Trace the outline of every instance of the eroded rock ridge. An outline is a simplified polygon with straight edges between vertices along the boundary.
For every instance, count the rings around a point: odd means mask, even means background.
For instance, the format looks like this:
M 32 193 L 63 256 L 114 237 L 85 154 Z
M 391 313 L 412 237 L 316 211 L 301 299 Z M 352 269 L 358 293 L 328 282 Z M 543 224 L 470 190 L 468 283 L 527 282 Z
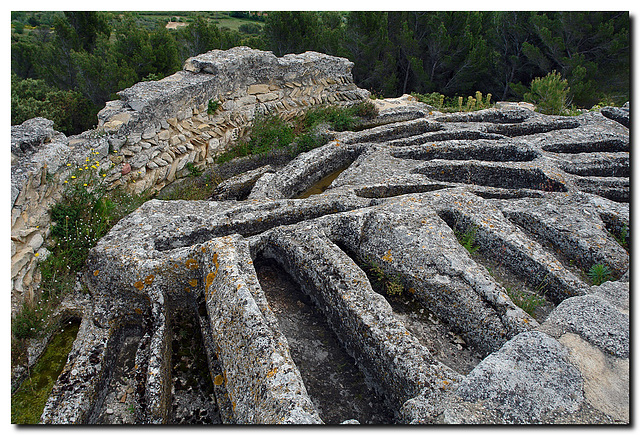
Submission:
M 228 180 L 213 201 L 150 201 L 117 224 L 91 252 L 84 278 L 91 294 L 74 347 L 42 415 L 44 423 L 90 423 L 104 421 L 112 389 L 129 388 L 134 423 L 174 423 L 175 318 L 186 315 L 201 335 L 213 392 L 198 396 L 222 423 L 324 423 L 329 413 L 316 395 L 310 376 L 296 362 L 302 338 L 292 335 L 256 264 L 275 264 L 305 296 L 296 303 L 313 305 L 364 377 L 373 395 L 381 397 L 393 423 L 629 423 L 629 254 L 616 238 L 629 230 L 629 128 L 619 118 L 595 111 L 571 118 L 542 115 L 515 105 L 469 113 L 443 114 L 413 101 L 382 110 L 374 126 L 355 132 L 336 133 L 327 144 L 301 155 L 280 169 L 268 167 Z M 128 121 L 145 126 L 145 116 L 161 105 L 137 103 L 133 87 L 122 101 L 138 114 Z M 401 284 L 403 300 L 378 291 L 371 268 Z M 193 70 L 217 75 L 221 66 L 206 55 L 188 62 L 182 75 L 191 76 Z M 115 361 L 125 351 L 133 354 L 126 386 L 114 386 Z M 593 287 L 587 273 L 594 264 L 607 267 L 612 280 Z M 139 84 L 149 102 L 164 99 L 164 86 Z M 539 298 L 540 306 L 527 313 L 516 295 Z M 333 181 L 320 193 L 307 196 L 309 188 L 330 177 Z M 104 119 L 113 128 L 126 129 L 117 114 Z M 327 353 L 321 339 L 312 348 L 320 359 Z M 405 313 L 399 300 L 414 304 L 416 312 Z M 339 66 L 328 68 L 326 74 L 349 74 Z M 240 67 L 249 70 L 255 65 L 250 54 Z M 344 423 L 356 423 L 357 417 L 345 412 Z M 261 70 L 247 75 L 259 82 Z M 313 62 L 308 54 L 295 62 Z

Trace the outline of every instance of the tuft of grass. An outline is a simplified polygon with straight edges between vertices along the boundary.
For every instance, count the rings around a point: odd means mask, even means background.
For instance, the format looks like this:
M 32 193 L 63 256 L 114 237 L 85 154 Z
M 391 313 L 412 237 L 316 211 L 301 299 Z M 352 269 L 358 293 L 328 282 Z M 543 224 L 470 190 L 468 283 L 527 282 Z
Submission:
M 536 309 L 541 306 L 545 303 L 545 298 L 535 293 L 531 293 L 509 287 L 508 287 L 505 289 L 509 297 L 513 302 L 517 306 L 530 315 L 533 316 Z
M 617 235 L 612 233 L 612 234 L 616 240 L 625 250 L 629 251 L 629 245 L 628 241 L 629 237 L 629 229 L 627 224 L 625 223 L 622 227 L 619 234 Z
M 599 263 L 593 265 L 589 270 L 587 274 L 591 281 L 592 285 L 598 286 L 605 282 L 610 280 L 611 275 L 612 271 L 608 266 Z
M 18 339 L 27 339 L 36 337 L 42 330 L 44 325 L 44 321 L 49 315 L 50 310 L 46 307 L 40 308 L 40 304 L 29 301 L 23 303 L 22 309 L 18 312 L 16 316 L 12 321 L 11 328 L 13 336 Z

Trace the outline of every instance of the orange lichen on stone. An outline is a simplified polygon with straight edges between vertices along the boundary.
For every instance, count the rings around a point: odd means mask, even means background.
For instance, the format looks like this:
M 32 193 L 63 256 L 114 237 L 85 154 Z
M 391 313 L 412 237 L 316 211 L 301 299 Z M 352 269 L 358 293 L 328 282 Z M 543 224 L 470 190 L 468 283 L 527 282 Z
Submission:
M 216 271 L 212 272 L 210 272 L 206 277 L 206 289 L 208 290 L 210 286 L 211 286 L 216 275 Z
M 189 258 L 185 263 L 186 268 L 190 270 L 193 270 L 198 268 L 198 264 L 196 260 L 192 258 Z
M 134 311 L 138 314 L 142 314 L 142 310 L 139 308 L 135 308 L 135 309 Z
M 188 281 L 190 282 L 188 283 L 192 286 L 190 287 L 196 287 L 198 283 L 198 280 L 196 279 L 192 279 Z
M 97 276 L 99 274 L 99 270 L 95 270 L 93 273 L 94 276 Z
M 214 385 L 218 386 L 222 385 L 224 381 L 224 377 L 221 375 L 216 375 L 214 379 Z
M 278 369 L 279 368 L 275 367 L 274 368 L 270 370 L 267 374 L 267 377 L 272 377 L 277 373 Z
M 147 275 L 149 276 L 145 277 L 144 282 L 145 284 L 149 285 L 153 283 L 155 277 L 153 276 L 155 275 Z
M 391 249 L 389 249 L 385 255 L 381 258 L 385 261 L 390 262 L 394 259 L 393 258 L 391 253 Z
M 144 283 L 141 281 L 137 281 L 132 285 L 139 290 L 142 290 L 144 287 Z

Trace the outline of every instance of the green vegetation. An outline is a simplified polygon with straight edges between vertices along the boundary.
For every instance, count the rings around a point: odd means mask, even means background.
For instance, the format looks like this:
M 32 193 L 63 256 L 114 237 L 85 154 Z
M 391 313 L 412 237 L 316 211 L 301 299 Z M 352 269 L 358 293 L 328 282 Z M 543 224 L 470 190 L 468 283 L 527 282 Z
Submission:
M 474 111 L 488 108 L 492 106 L 491 103 L 492 94 L 488 93 L 484 99 L 481 91 L 475 91 L 475 97 L 469 96 L 466 98 L 467 103 L 463 106 L 464 97 L 456 96 L 449 98 L 442 94 L 435 92 L 428 94 L 421 94 L 416 92 L 412 92 L 411 95 L 421 102 L 431 105 L 439 111 L 446 112 Z
M 208 105 L 207 112 L 209 115 L 213 115 L 221 106 L 221 103 L 218 101 L 211 99 L 213 100 L 209 100 Z
M 222 180 L 220 176 L 210 169 L 203 172 L 200 168 L 193 167 L 193 171 L 190 172 L 190 176 L 181 179 L 171 185 L 169 193 L 162 192 L 158 196 L 159 199 L 168 200 L 204 200 L 210 198 L 214 189 Z
M 352 129 L 356 127 L 362 119 L 374 118 L 377 114 L 377 110 L 373 103 L 368 101 L 345 107 L 337 106 L 323 106 L 310 109 L 303 115 L 288 122 L 276 115 L 257 115 L 254 120 L 249 141 L 238 145 L 234 148 L 218 156 L 216 163 L 221 164 L 236 158 L 250 155 L 263 154 L 279 149 L 289 149 L 293 156 L 325 144 L 323 137 L 315 131 L 316 127 L 325 123 L 334 130 L 341 131 Z M 291 143 L 296 146 L 290 147 Z
M 55 121 L 57 130 L 76 135 L 96 124 L 95 114 L 121 90 L 143 80 L 162 78 L 179 70 L 186 58 L 214 49 L 226 49 L 241 45 L 272 51 L 278 56 L 312 50 L 348 58 L 354 62 L 353 75 L 356 84 L 378 96 L 393 97 L 406 93 L 445 96 L 448 101 L 435 101 L 434 107 L 459 107 L 461 111 L 488 104 L 474 95 L 475 89 L 482 89 L 494 96 L 494 100 L 522 99 L 534 78 L 543 78 L 555 70 L 567 81 L 567 100 L 580 107 L 590 107 L 604 100 L 619 105 L 629 100 L 630 63 L 629 12 L 558 12 L 366 11 L 184 12 L 28 12 L 12 11 L 11 70 L 17 76 L 12 82 L 12 125 L 35 116 L 47 116 Z M 42 87 L 49 87 L 31 100 L 23 88 Z M 170 22 L 188 24 L 170 30 L 165 27 Z M 18 82 L 28 79 L 35 80 L 22 86 Z M 65 107 L 55 114 L 56 107 Z
M 525 93 L 524 97 L 525 101 L 530 102 L 536 105 L 538 111 L 545 114 L 556 115 L 566 114 L 568 107 L 567 103 L 570 90 L 566 79 L 562 79 L 561 75 L 554 70 L 546 76 L 542 78 L 535 78 L 531 83 L 530 92 Z
M 541 306 L 545 304 L 545 298 L 535 293 L 528 292 L 516 289 L 509 287 L 505 289 L 509 297 L 515 305 L 519 307 L 527 313 L 532 316 L 533 316 L 536 309 Z
M 600 263 L 593 265 L 589 270 L 587 274 L 591 281 L 592 285 L 597 286 L 609 280 L 611 276 L 611 269 L 607 266 Z
M 399 296 L 403 294 L 404 286 L 400 275 L 390 275 L 384 272 L 384 271 L 376 262 L 368 261 L 365 267 L 368 271 L 376 280 L 378 284 L 382 286 L 382 288 L 388 296 Z
M 102 181 L 102 177 L 92 162 L 87 161 L 85 165 L 77 167 L 70 179 L 65 181 L 66 188 L 62 200 L 52 207 L 50 212 L 52 222 L 50 239 L 52 246 L 48 247 L 50 254 L 39 265 L 41 276 L 40 294 L 33 300 L 25 301 L 12 323 L 12 360 L 17 361 L 23 358 L 24 340 L 38 336 L 52 329 L 51 314 L 64 296 L 74 287 L 77 273 L 81 272 L 89 251 L 108 231 L 119 220 L 140 206 L 147 198 L 143 196 L 134 196 L 117 189 L 107 193 Z
M 70 322 L 64 325 L 63 330 L 52 339 L 39 360 L 30 372 L 27 378 L 11 397 L 11 424 L 38 424 L 41 414 L 55 382 L 65 365 L 69 353 L 80 326 L 77 322 Z
M 465 232 L 454 230 L 454 233 L 460 244 L 472 255 L 479 247 L 476 243 L 476 238 L 477 226 L 470 226 Z
M 613 235 L 616 240 L 625 250 L 629 251 L 629 229 L 627 224 L 625 223 L 622 227 L 619 234 L 613 234 Z

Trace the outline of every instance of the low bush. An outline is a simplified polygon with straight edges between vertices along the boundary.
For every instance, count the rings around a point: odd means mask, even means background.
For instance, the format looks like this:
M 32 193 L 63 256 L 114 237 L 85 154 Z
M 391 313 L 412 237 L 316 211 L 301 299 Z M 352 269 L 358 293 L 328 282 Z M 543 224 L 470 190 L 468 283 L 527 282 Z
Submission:
M 567 80 L 562 78 L 562 76 L 554 70 L 546 76 L 533 79 L 530 86 L 530 91 L 524 94 L 525 101 L 535 104 L 539 112 L 552 115 L 561 115 L 568 111 L 568 97 L 570 90 Z

